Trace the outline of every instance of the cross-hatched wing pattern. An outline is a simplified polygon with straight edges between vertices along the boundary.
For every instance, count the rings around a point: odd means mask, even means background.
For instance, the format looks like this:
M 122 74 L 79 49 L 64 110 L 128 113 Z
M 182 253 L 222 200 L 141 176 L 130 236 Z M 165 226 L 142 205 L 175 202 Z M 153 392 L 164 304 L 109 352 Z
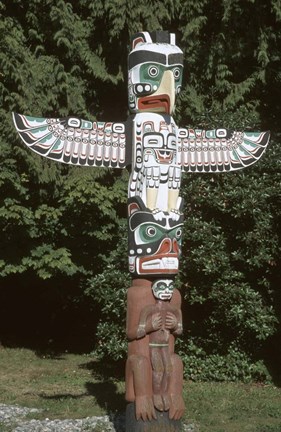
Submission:
M 126 136 L 126 123 L 98 122 L 93 122 L 80 119 L 75 117 L 61 118 L 40 118 L 21 115 L 13 112 L 13 117 L 16 128 L 21 138 L 27 146 L 40 155 L 57 161 L 69 164 L 85 166 L 98 166 L 120 168 L 125 167 Z
M 269 141 L 270 135 L 269 131 L 263 132 L 241 132 L 224 129 L 206 130 L 178 129 L 178 164 L 182 166 L 182 170 L 186 172 L 197 173 L 211 173 L 232 171 L 244 168 L 256 162 L 263 154 Z

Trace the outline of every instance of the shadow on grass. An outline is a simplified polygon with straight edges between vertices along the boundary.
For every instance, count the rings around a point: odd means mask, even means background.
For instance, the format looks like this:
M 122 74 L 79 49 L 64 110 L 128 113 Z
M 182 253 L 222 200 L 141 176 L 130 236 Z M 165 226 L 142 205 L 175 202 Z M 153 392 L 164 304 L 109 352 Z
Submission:
M 108 414 L 117 412 L 121 412 L 125 411 L 126 407 L 126 403 L 124 395 L 118 389 L 116 384 L 112 382 L 108 381 L 106 382 L 95 382 L 97 383 L 89 382 L 85 383 L 86 391 L 87 389 L 88 394 L 94 396 L 98 405 L 106 410 Z
M 89 382 L 85 383 L 88 394 L 94 396 L 98 405 L 104 409 L 105 409 L 114 425 L 116 431 L 124 432 L 125 414 L 127 402 L 125 400 L 125 396 L 123 392 L 122 393 L 114 381 L 124 381 L 125 369 L 124 361 L 115 362 L 89 361 L 89 362 L 79 365 L 79 367 L 90 371 L 95 380 L 101 380 L 98 382 Z
M 88 394 L 94 396 L 98 404 L 109 413 L 116 412 L 116 411 L 121 412 L 125 411 L 126 407 L 125 395 L 120 390 L 115 381 L 124 381 L 125 369 L 124 361 L 114 362 L 97 361 L 92 360 L 90 361 L 79 365 L 79 368 L 89 370 L 94 378 L 95 382 L 89 382 L 85 383 Z
M 39 396 L 43 399 L 49 400 L 53 400 L 72 399 L 79 399 L 89 395 L 87 392 L 76 395 L 74 395 L 70 393 L 65 393 L 53 395 L 47 395 L 43 393 L 39 393 Z
M 86 396 L 93 396 L 95 399 L 97 404 L 106 411 L 110 418 L 110 419 L 114 426 L 115 430 L 120 432 L 124 432 L 125 417 L 126 403 L 124 396 L 124 394 L 120 393 L 116 384 L 110 381 L 106 381 L 104 382 L 86 382 L 85 385 L 86 392 L 78 395 L 68 394 L 70 393 L 51 395 L 44 395 L 42 392 L 40 395 L 41 398 L 50 400 L 73 399 L 77 400 Z
M 47 395 L 43 393 L 40 393 L 40 398 L 50 400 L 73 399 L 78 399 L 83 398 L 86 396 L 93 396 L 100 407 L 107 411 L 108 414 L 116 412 L 121 412 L 125 411 L 126 407 L 126 402 L 124 396 L 124 394 L 120 393 L 116 384 L 110 381 L 104 382 L 86 382 L 85 385 L 86 392 L 74 395 L 70 393 L 63 393 L 52 395 Z
M 124 381 L 125 373 L 125 364 L 124 360 L 119 361 L 115 362 L 111 361 L 106 362 L 106 361 L 91 360 L 89 362 L 79 365 L 79 368 L 89 370 L 96 379 L 107 381 L 110 379 L 114 379 Z
M 122 432 L 124 427 L 125 419 L 125 412 L 127 403 L 126 403 L 124 395 L 118 391 L 117 385 L 112 382 L 109 381 L 105 382 L 99 382 L 95 383 L 89 382 L 85 383 L 85 386 L 89 394 L 95 397 L 96 401 L 100 407 L 104 408 L 108 414 L 113 424 L 116 431 Z

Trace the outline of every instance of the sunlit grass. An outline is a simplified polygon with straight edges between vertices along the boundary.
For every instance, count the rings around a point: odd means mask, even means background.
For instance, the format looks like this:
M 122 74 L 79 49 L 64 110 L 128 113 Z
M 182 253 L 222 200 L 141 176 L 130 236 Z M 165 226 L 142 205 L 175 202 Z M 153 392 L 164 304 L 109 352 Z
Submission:
M 281 432 L 281 390 L 273 386 L 264 386 L 247 384 L 227 383 L 191 383 L 186 383 L 184 392 L 187 409 L 187 417 L 200 426 L 198 430 L 201 432 Z
M 45 409 L 41 416 L 47 416 L 51 418 L 78 418 L 99 415 L 105 415 L 110 407 L 110 403 L 105 400 L 109 392 L 112 398 L 112 409 L 122 408 L 123 399 L 122 390 L 122 383 L 115 382 L 111 377 L 104 379 L 99 372 L 100 366 L 97 362 L 97 372 L 92 368 L 95 364 L 92 357 L 85 355 L 64 354 L 56 357 L 40 356 L 27 349 L 1 349 L 0 354 L 0 403 L 17 404 L 24 406 Z
M 13 404 L 42 409 L 42 411 L 31 418 L 80 418 L 90 416 L 103 415 L 116 412 L 124 412 L 126 404 L 124 398 L 124 383 L 121 378 L 123 374 L 122 366 L 115 370 L 109 368 L 107 364 L 97 362 L 92 356 L 63 353 L 62 355 L 50 356 L 39 354 L 27 349 L 10 349 L 6 348 L 0 350 L 0 403 Z M 186 406 L 185 423 L 191 423 L 195 425 L 195 432 L 281 432 L 281 390 L 271 385 L 219 383 L 203 383 L 185 382 L 184 395 Z M 0 425 L 0 432 L 5 430 L 4 426 Z

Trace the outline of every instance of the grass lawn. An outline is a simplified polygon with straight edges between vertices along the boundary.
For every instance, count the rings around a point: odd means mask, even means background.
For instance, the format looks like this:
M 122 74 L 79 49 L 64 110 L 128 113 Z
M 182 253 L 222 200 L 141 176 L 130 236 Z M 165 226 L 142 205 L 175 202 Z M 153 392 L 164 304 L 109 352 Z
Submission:
M 0 403 L 20 405 L 35 408 L 42 408 L 43 412 L 36 415 L 36 418 L 80 418 L 125 410 L 123 372 L 123 367 L 114 370 L 105 364 L 97 361 L 89 355 L 77 355 L 65 353 L 57 356 L 45 356 L 26 349 L 19 349 L 1 348 L 0 353 Z M 281 389 L 270 385 L 266 386 L 224 383 L 203 383 L 185 382 L 184 395 L 186 403 L 186 422 L 196 424 L 196 432 L 281 432 Z

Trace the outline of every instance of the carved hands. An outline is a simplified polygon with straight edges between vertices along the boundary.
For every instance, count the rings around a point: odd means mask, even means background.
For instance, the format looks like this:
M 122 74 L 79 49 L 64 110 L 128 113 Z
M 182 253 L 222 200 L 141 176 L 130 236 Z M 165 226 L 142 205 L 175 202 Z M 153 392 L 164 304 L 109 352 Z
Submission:
M 145 335 L 158 330 L 164 327 L 165 329 L 169 330 L 174 334 L 178 335 L 182 333 L 183 328 L 182 327 L 182 323 L 178 321 L 178 320 L 174 313 L 167 311 L 165 321 L 163 324 L 163 319 L 160 312 L 153 313 L 152 315 L 147 318 L 146 323 L 140 323 L 138 327 L 137 334 L 137 339 L 145 336 Z
M 171 312 L 168 311 L 166 314 L 165 324 L 165 328 L 169 330 L 173 333 L 178 335 L 182 333 L 183 328 L 182 327 L 182 323 L 178 321 L 177 317 Z
M 140 338 L 151 332 L 159 330 L 163 325 L 163 322 L 161 314 L 158 311 L 147 318 L 146 323 L 140 323 L 138 327 L 137 334 L 137 338 Z
M 156 331 L 160 329 L 163 325 L 163 322 L 161 314 L 159 312 L 155 312 L 157 313 L 152 314 L 151 319 L 151 331 Z

